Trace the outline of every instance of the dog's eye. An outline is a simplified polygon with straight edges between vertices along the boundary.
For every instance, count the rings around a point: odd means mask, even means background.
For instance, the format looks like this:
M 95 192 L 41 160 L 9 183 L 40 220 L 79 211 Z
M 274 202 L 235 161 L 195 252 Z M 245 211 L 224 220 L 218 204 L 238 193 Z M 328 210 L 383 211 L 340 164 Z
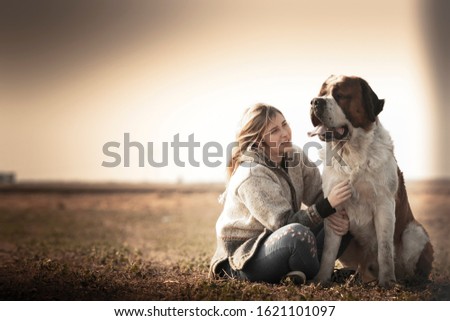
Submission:
M 338 100 L 349 99 L 352 97 L 349 95 L 345 95 L 336 93 L 334 96 L 335 98 L 335 100 Z

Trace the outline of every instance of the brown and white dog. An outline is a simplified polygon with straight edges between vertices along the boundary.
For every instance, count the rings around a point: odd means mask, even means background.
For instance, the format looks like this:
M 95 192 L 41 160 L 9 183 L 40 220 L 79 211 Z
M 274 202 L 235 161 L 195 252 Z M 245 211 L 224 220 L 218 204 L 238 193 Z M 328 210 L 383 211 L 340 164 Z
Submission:
M 382 126 L 377 116 L 383 110 L 384 100 L 379 99 L 365 80 L 357 77 L 331 76 L 323 84 L 317 97 L 311 101 L 311 119 L 315 129 L 309 136 L 318 135 L 320 139 L 327 142 L 329 150 L 339 150 L 336 157 L 324 164 L 323 175 L 323 185 L 324 195 L 328 195 L 332 187 L 341 181 L 350 179 L 353 189 L 352 197 L 343 205 L 350 219 L 350 232 L 354 236 L 351 242 L 339 260 L 344 266 L 357 268 L 365 282 L 378 278 L 379 286 L 388 287 L 398 280 L 414 277 L 427 278 L 432 270 L 433 249 L 428 235 L 422 225 L 415 220 L 408 201 L 402 173 L 398 167 L 393 151 L 393 145 L 390 135 Z M 325 284 L 330 281 L 341 240 L 325 223 L 325 241 L 320 270 L 315 279 Z

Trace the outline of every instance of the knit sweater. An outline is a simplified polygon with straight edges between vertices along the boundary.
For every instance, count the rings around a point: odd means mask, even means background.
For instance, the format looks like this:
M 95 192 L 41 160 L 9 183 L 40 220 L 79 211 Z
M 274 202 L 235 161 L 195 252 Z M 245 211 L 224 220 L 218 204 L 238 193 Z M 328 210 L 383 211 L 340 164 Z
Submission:
M 210 277 L 216 277 L 219 264 L 228 259 L 230 266 L 235 270 L 241 270 L 247 261 L 254 255 L 259 246 L 268 235 L 287 224 L 296 223 L 312 228 L 321 223 L 323 218 L 334 212 L 327 200 L 323 198 L 321 177 L 318 169 L 307 157 L 300 148 L 296 147 L 289 155 L 285 155 L 284 166 L 277 166 L 267 158 L 263 152 L 252 151 L 241 157 L 239 166 L 231 177 L 224 195 L 225 199 L 223 210 L 216 223 L 217 249 L 211 261 L 210 272 Z M 299 208 L 303 204 L 303 209 Z

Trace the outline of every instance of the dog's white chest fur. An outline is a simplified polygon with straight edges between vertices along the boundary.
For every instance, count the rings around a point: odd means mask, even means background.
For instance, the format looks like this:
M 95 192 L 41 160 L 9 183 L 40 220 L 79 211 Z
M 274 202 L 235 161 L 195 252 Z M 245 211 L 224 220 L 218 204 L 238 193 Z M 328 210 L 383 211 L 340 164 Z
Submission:
M 324 166 L 323 175 L 323 189 L 326 197 L 336 184 L 345 180 L 350 180 L 352 185 L 352 197 L 343 205 L 349 218 L 350 224 L 350 232 L 360 245 L 365 248 L 365 260 L 378 266 L 378 243 L 377 230 L 375 226 L 377 220 L 385 228 L 378 229 L 378 233 L 393 234 L 393 228 L 395 224 L 394 210 L 395 206 L 395 196 L 398 184 L 397 171 L 397 165 L 393 153 L 392 141 L 387 131 L 378 123 L 371 133 L 365 133 L 361 138 L 364 142 L 359 141 L 356 146 L 350 141 L 343 145 L 342 159 L 333 159 L 330 166 Z M 386 277 L 392 279 L 392 275 Z M 358 134 L 356 129 L 354 135 Z
M 393 200 L 395 195 L 398 184 L 397 175 L 397 165 L 393 153 L 392 141 L 388 132 L 378 122 L 373 130 L 369 133 L 365 133 L 357 143 L 351 142 L 345 143 L 342 149 L 342 159 L 332 159 L 330 166 L 324 166 L 322 179 L 324 194 L 328 195 L 332 188 L 338 183 L 345 180 L 350 180 L 352 187 L 352 197 L 344 205 L 350 220 L 350 227 L 352 231 L 357 232 L 359 226 L 365 226 L 373 223 L 376 206 L 381 202 L 385 202 L 387 198 Z M 354 135 L 358 136 L 358 129 L 354 129 Z M 364 138 L 364 142 L 359 141 Z

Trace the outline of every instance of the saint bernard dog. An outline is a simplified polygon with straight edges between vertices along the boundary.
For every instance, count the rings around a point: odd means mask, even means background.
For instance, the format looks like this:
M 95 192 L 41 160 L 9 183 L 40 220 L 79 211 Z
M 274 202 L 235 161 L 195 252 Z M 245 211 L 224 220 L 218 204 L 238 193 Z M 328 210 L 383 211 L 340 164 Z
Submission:
M 383 110 L 384 100 L 378 98 L 366 81 L 357 77 L 331 76 L 323 84 L 317 97 L 311 100 L 311 120 L 316 129 L 308 135 L 313 136 L 318 135 L 320 139 L 328 144 L 328 150 L 337 150 L 337 157 L 324 164 L 323 177 L 323 190 L 326 197 L 334 185 L 344 180 L 350 180 L 352 185 L 352 197 L 343 205 L 349 217 L 352 240 L 339 260 L 346 267 L 351 267 L 358 270 L 365 283 L 377 279 L 380 286 L 390 288 L 397 280 L 414 278 L 427 279 L 432 269 L 433 250 L 429 237 L 423 226 L 415 220 L 408 201 L 403 175 L 398 166 L 393 151 L 393 143 L 389 134 L 382 126 L 377 116 Z M 325 240 L 320 269 L 315 279 L 322 283 L 328 283 L 332 274 L 341 239 L 328 227 L 325 219 Z

